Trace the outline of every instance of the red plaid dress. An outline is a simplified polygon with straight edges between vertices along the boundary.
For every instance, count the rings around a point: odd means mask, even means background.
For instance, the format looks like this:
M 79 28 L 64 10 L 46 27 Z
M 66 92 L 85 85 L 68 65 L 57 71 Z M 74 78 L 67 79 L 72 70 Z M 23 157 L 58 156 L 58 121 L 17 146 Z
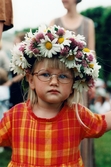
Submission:
M 28 105 L 28 102 L 25 103 L 21 103 L 15 106 L 7 112 L 5 113 L 4 118 L 0 121 L 0 146 L 11 146 L 13 151 L 12 154 L 11 161 L 7 167 L 84 167 L 80 154 L 79 147 L 80 143 L 83 138 L 98 137 L 102 135 L 105 131 L 107 126 L 103 116 L 95 115 L 86 108 L 78 104 L 79 112 L 80 116 L 82 120 L 89 128 L 89 129 L 85 127 L 80 124 L 76 117 L 75 110 L 75 104 L 71 108 L 65 105 L 56 117 L 49 119 L 44 119 L 36 117 Z

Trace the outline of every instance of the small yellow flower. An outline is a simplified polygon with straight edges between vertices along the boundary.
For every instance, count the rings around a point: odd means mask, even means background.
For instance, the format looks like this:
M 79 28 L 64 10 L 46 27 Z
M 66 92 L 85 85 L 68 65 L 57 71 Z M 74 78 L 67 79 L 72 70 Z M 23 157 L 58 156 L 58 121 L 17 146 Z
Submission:
M 90 68 L 94 68 L 94 64 L 90 63 L 89 66 Z
M 59 37 L 58 42 L 60 44 L 64 42 L 64 38 L 63 37 Z
M 86 48 L 84 48 L 83 51 L 86 52 L 90 52 L 90 49 Z
M 47 48 L 49 51 L 52 47 L 52 43 L 48 41 L 48 42 L 45 43 L 46 50 Z

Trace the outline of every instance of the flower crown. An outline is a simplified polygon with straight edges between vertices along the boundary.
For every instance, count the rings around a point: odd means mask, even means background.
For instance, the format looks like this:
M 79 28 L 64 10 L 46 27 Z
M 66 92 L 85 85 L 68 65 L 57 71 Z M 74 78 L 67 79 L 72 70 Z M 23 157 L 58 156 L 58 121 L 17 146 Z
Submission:
M 25 36 L 25 40 L 18 44 L 13 47 L 12 54 L 11 67 L 11 71 L 14 71 L 14 73 L 21 74 L 25 75 L 28 69 L 30 69 L 33 64 L 31 61 L 32 59 L 41 57 L 45 58 L 51 58 L 56 55 L 58 59 L 65 64 L 65 65 L 68 69 L 72 69 L 74 70 L 75 80 L 73 87 L 82 92 L 83 89 L 87 90 L 95 85 L 93 84 L 98 77 L 98 75 L 100 67 L 97 62 L 94 55 L 93 51 L 92 51 L 87 48 L 85 48 L 86 44 L 84 36 L 79 35 L 75 35 L 75 33 L 71 31 L 65 30 L 64 28 L 55 25 L 50 27 L 47 27 L 43 25 L 38 27 L 35 33 L 32 33 L 32 31 L 28 32 Z

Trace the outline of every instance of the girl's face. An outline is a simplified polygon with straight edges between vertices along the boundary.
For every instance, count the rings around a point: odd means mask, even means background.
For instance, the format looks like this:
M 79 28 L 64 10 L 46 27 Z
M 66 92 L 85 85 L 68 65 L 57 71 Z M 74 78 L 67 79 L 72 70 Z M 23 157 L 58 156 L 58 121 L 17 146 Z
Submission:
M 30 75 L 29 78 L 29 84 L 31 88 L 31 89 L 35 90 L 38 98 L 38 103 L 42 103 L 53 104 L 59 104 L 66 100 L 70 95 L 72 93 L 73 77 L 71 73 L 71 71 L 67 70 L 68 71 L 64 71 L 60 69 L 49 67 L 45 67 L 45 61 L 42 61 L 38 63 L 34 70 L 34 75 Z

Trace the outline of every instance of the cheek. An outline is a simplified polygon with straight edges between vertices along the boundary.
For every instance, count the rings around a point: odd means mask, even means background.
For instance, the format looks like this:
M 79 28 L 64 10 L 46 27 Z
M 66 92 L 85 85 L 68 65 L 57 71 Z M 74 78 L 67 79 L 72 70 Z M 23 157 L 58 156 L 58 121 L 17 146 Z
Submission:
M 34 88 L 37 94 L 40 94 L 45 91 L 45 87 L 44 83 L 37 81 L 39 82 L 34 83 Z
M 68 97 L 72 92 L 73 94 L 73 88 L 72 84 L 67 84 L 69 85 L 63 85 L 62 87 L 64 94 L 66 94 Z

